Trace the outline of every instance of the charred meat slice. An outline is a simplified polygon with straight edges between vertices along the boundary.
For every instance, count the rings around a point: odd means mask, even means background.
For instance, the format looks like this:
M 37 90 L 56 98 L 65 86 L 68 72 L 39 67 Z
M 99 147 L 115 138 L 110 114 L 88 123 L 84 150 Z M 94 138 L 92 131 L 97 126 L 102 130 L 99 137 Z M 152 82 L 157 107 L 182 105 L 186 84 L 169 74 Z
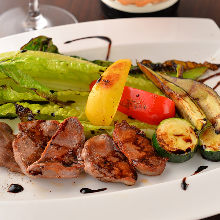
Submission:
M 37 120 L 35 121 L 23 122 L 18 125 L 19 129 L 19 132 L 13 143 L 14 156 L 16 161 L 19 165 L 23 173 L 27 175 L 26 168 L 38 160 L 46 147 L 48 142 L 55 133 L 57 131 L 59 124 L 57 121 L 49 121 Z
M 83 168 L 83 164 L 80 160 L 80 156 L 85 140 L 84 130 L 77 118 L 68 118 L 61 123 L 58 130 L 48 143 L 40 159 L 30 166 L 28 167 L 27 171 L 29 175 L 46 178 L 71 178 L 78 177 L 81 172 L 82 172 Z
M 159 175 L 164 171 L 166 164 L 167 159 L 157 156 L 149 140 L 148 140 L 143 132 L 134 126 L 130 126 L 126 121 L 122 121 L 121 123 L 116 123 L 115 128 L 113 134 L 113 138 L 115 142 L 118 146 L 122 153 L 127 157 L 129 161 L 140 173 L 152 176 L 157 175 Z
M 84 168 L 85 172 L 93 176 L 102 181 L 109 182 L 119 182 L 123 183 L 127 185 L 134 185 L 137 179 L 137 175 L 133 167 L 129 163 L 127 159 L 117 148 L 112 138 L 105 134 L 101 134 L 103 135 L 96 136 L 90 139 L 86 142 L 81 155 L 84 162 Z
M 10 171 L 17 172 L 21 172 L 21 170 L 14 158 L 12 143 L 15 137 L 13 134 L 12 130 L 9 125 L 5 124 L 7 123 L 0 122 L 0 166 L 8 168 Z

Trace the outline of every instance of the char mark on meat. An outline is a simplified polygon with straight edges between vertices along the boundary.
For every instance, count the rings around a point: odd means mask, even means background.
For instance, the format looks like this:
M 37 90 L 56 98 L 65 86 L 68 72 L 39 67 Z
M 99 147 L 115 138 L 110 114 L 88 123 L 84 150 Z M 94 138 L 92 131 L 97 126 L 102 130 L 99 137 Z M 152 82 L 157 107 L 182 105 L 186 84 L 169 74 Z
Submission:
M 142 131 L 134 126 L 130 126 L 126 121 L 122 121 L 121 123 L 116 123 L 115 128 L 113 134 L 113 138 L 115 142 L 119 148 L 122 153 L 127 157 L 129 161 L 139 172 L 143 174 L 152 176 L 159 175 L 164 171 L 166 164 L 167 160 L 168 159 L 157 156 L 155 151 L 150 142 Z
M 117 148 L 112 138 L 105 134 L 101 134 L 103 135 L 96 136 L 89 139 L 85 144 L 81 155 L 84 162 L 84 168 L 85 172 L 89 174 L 102 181 L 109 182 L 119 182 L 123 183 L 127 185 L 134 185 L 137 179 L 137 175 L 133 167 L 129 163 L 127 159 Z
M 24 174 L 28 175 L 27 171 L 27 167 L 29 166 L 38 160 L 46 147 L 48 142 L 55 133 L 57 131 L 59 124 L 57 121 L 51 121 L 38 120 L 34 121 L 24 122 L 19 123 L 18 128 L 19 128 L 19 132 L 13 143 L 14 156 L 16 161 L 19 165 L 21 169 Z
M 21 172 L 21 170 L 14 158 L 12 143 L 15 137 L 13 134 L 13 132 L 9 125 L 5 124 L 7 123 L 0 122 L 0 166 L 8 168 L 10 171 L 17 172 Z
M 28 167 L 27 171 L 29 175 L 46 178 L 71 178 L 78 177 L 83 170 L 83 164 L 80 157 L 81 153 L 85 140 L 84 130 L 77 118 L 67 118 L 59 125 L 59 129 L 57 131 L 48 143 L 47 146 L 41 156 L 40 159 Z

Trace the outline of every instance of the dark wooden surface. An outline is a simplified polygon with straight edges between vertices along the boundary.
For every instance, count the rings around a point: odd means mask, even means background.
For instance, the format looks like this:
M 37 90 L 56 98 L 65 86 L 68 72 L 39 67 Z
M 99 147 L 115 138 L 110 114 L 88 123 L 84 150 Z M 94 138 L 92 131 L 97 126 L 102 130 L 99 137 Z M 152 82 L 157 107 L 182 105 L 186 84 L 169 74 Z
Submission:
M 145 15 L 143 16 L 160 16 L 191 17 L 210 18 L 214 20 L 220 28 L 220 0 L 180 0 L 178 5 L 175 10 L 172 10 L 167 13 L 160 12 L 155 14 Z M 79 22 L 91 21 L 96 20 L 111 18 L 108 13 L 104 10 L 100 0 L 40 0 L 40 3 L 45 4 L 49 4 L 58 6 L 63 8 L 69 11 L 75 15 Z M 0 0 L 0 13 L 1 13 L 8 9 L 13 7 L 21 5 L 26 8 L 28 0 Z M 120 17 L 124 16 L 119 14 Z
M 55 5 L 63 8 L 69 11 L 75 15 L 79 22 L 84 22 L 88 21 L 101 20 L 111 18 L 123 17 L 127 17 L 138 16 L 124 13 L 120 13 L 110 10 L 102 4 L 100 0 L 40 0 L 40 4 L 46 4 Z M 214 20 L 220 28 L 220 0 L 180 0 L 178 4 L 177 4 L 169 10 L 162 11 L 158 13 L 140 15 L 143 16 L 159 16 L 180 17 L 191 17 L 206 18 L 210 18 Z M 8 9 L 18 6 L 27 7 L 27 0 L 0 0 L 0 13 L 2 13 Z M 210 217 L 206 220 L 220 220 L 220 215 Z M 212 196 L 217 196 L 216 194 Z
M 68 10 L 74 14 L 78 20 L 80 22 L 97 20 L 109 18 L 109 17 L 103 10 L 100 0 L 40 0 L 40 2 L 47 4 L 51 4 L 59 6 L 64 8 Z M 220 28 L 220 0 L 180 0 L 176 11 L 169 13 L 165 16 L 191 17 L 209 18 L 213 19 L 218 25 Z M 161 16 L 159 12 L 158 16 Z

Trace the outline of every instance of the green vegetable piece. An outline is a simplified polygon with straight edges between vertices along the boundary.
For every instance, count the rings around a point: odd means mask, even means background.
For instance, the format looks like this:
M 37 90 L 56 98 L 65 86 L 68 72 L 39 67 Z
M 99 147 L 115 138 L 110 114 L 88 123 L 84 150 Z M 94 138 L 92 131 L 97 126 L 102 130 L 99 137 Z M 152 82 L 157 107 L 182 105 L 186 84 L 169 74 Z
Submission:
M 213 127 L 212 126 L 208 126 L 202 131 L 199 137 L 200 141 L 200 151 L 202 156 L 206 159 L 212 161 L 216 161 L 214 162 L 220 161 L 220 135 L 215 133 L 215 131 Z
M 93 125 L 88 122 L 84 121 L 81 121 L 82 124 L 84 128 L 84 131 L 86 139 L 88 139 L 92 137 L 92 136 L 99 135 L 105 133 L 109 134 L 110 135 L 112 134 L 114 127 L 115 126 L 97 126 Z
M 87 61 L 81 60 L 67 56 L 56 54 L 38 51 L 27 51 L 23 53 L 20 52 L 15 56 L 11 59 L 5 62 L 0 63 L 0 71 L 9 69 L 12 70 L 16 70 L 16 75 L 29 75 L 29 79 L 31 77 L 46 87 L 55 90 L 66 90 L 68 89 L 80 91 L 89 91 L 89 84 L 100 77 L 100 73 L 107 69 Z
M 182 78 L 190 79 L 194 79 L 195 80 L 199 78 L 200 77 L 205 74 L 208 68 L 206 67 L 196 67 L 198 68 L 194 68 L 186 71 L 182 73 Z M 166 72 L 166 74 L 171 76 L 176 77 L 177 73 L 172 73 Z M 163 71 L 162 74 L 164 74 Z
M 39 96 L 35 93 L 31 91 L 29 92 L 18 92 L 14 90 L 10 87 L 5 86 L 5 87 L 0 88 L 0 104 L 2 104 L 10 102 L 26 101 L 39 102 L 43 102 L 47 101 L 47 100 Z
M 21 47 L 21 50 L 25 50 L 40 51 L 54 53 L 59 53 L 58 50 L 58 49 L 53 43 L 52 38 L 51 38 L 44 36 L 39 36 L 35 38 L 32 38 L 28 43 Z
M 95 60 L 93 61 L 92 62 L 100 66 L 107 67 L 108 67 L 112 64 L 114 63 L 110 61 L 100 60 Z M 84 58 L 83 57 L 83 59 L 84 59 Z
M 163 95 L 163 93 L 149 80 L 145 77 L 146 78 L 139 77 L 141 78 L 137 78 L 129 75 L 127 78 L 126 85 L 127 86 L 138 89 L 146 91 L 160 95 L 164 96 Z
M 8 104 L 1 105 L 0 108 L 0 118 L 10 118 L 8 119 L 16 118 L 17 116 L 15 106 L 13 103 L 6 103 Z
M 17 68 L 17 66 L 12 64 L 13 65 L 7 64 L 12 61 L 6 61 L 0 64 L 0 71 L 2 72 L 6 75 L 11 78 L 16 82 L 22 87 L 30 89 L 37 92 L 39 95 L 52 101 L 56 99 L 55 98 L 51 93 L 51 90 L 47 87 L 31 77 L 31 76 L 26 73 L 22 71 L 22 69 Z
M 194 79 L 194 80 L 199 78 L 200 77 L 204 74 L 205 74 L 208 68 L 206 67 L 199 67 L 192 69 L 188 70 L 183 73 L 183 78 Z
M 198 143 L 198 139 L 197 135 L 194 131 L 194 127 L 187 121 L 183 119 L 177 118 L 171 118 L 169 119 L 163 120 L 159 125 L 155 133 L 152 138 L 152 142 L 155 149 L 160 156 L 168 158 L 170 162 L 181 163 L 179 162 L 184 162 L 192 158 L 197 148 Z

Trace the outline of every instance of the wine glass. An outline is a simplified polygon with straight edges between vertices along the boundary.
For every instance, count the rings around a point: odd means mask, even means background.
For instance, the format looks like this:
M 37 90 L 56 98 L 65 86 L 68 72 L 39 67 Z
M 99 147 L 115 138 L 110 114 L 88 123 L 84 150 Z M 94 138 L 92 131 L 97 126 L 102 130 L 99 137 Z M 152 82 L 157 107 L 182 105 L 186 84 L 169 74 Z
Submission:
M 15 34 L 27 31 L 43 29 L 43 28 L 62 25 L 74 23 L 78 22 L 74 15 L 67 11 L 61 8 L 55 6 L 49 5 L 39 5 L 39 0 L 29 0 L 28 9 L 28 13 L 21 7 L 14 8 L 7 11 L 3 13 L 0 17 L 0 38 L 8 35 Z

